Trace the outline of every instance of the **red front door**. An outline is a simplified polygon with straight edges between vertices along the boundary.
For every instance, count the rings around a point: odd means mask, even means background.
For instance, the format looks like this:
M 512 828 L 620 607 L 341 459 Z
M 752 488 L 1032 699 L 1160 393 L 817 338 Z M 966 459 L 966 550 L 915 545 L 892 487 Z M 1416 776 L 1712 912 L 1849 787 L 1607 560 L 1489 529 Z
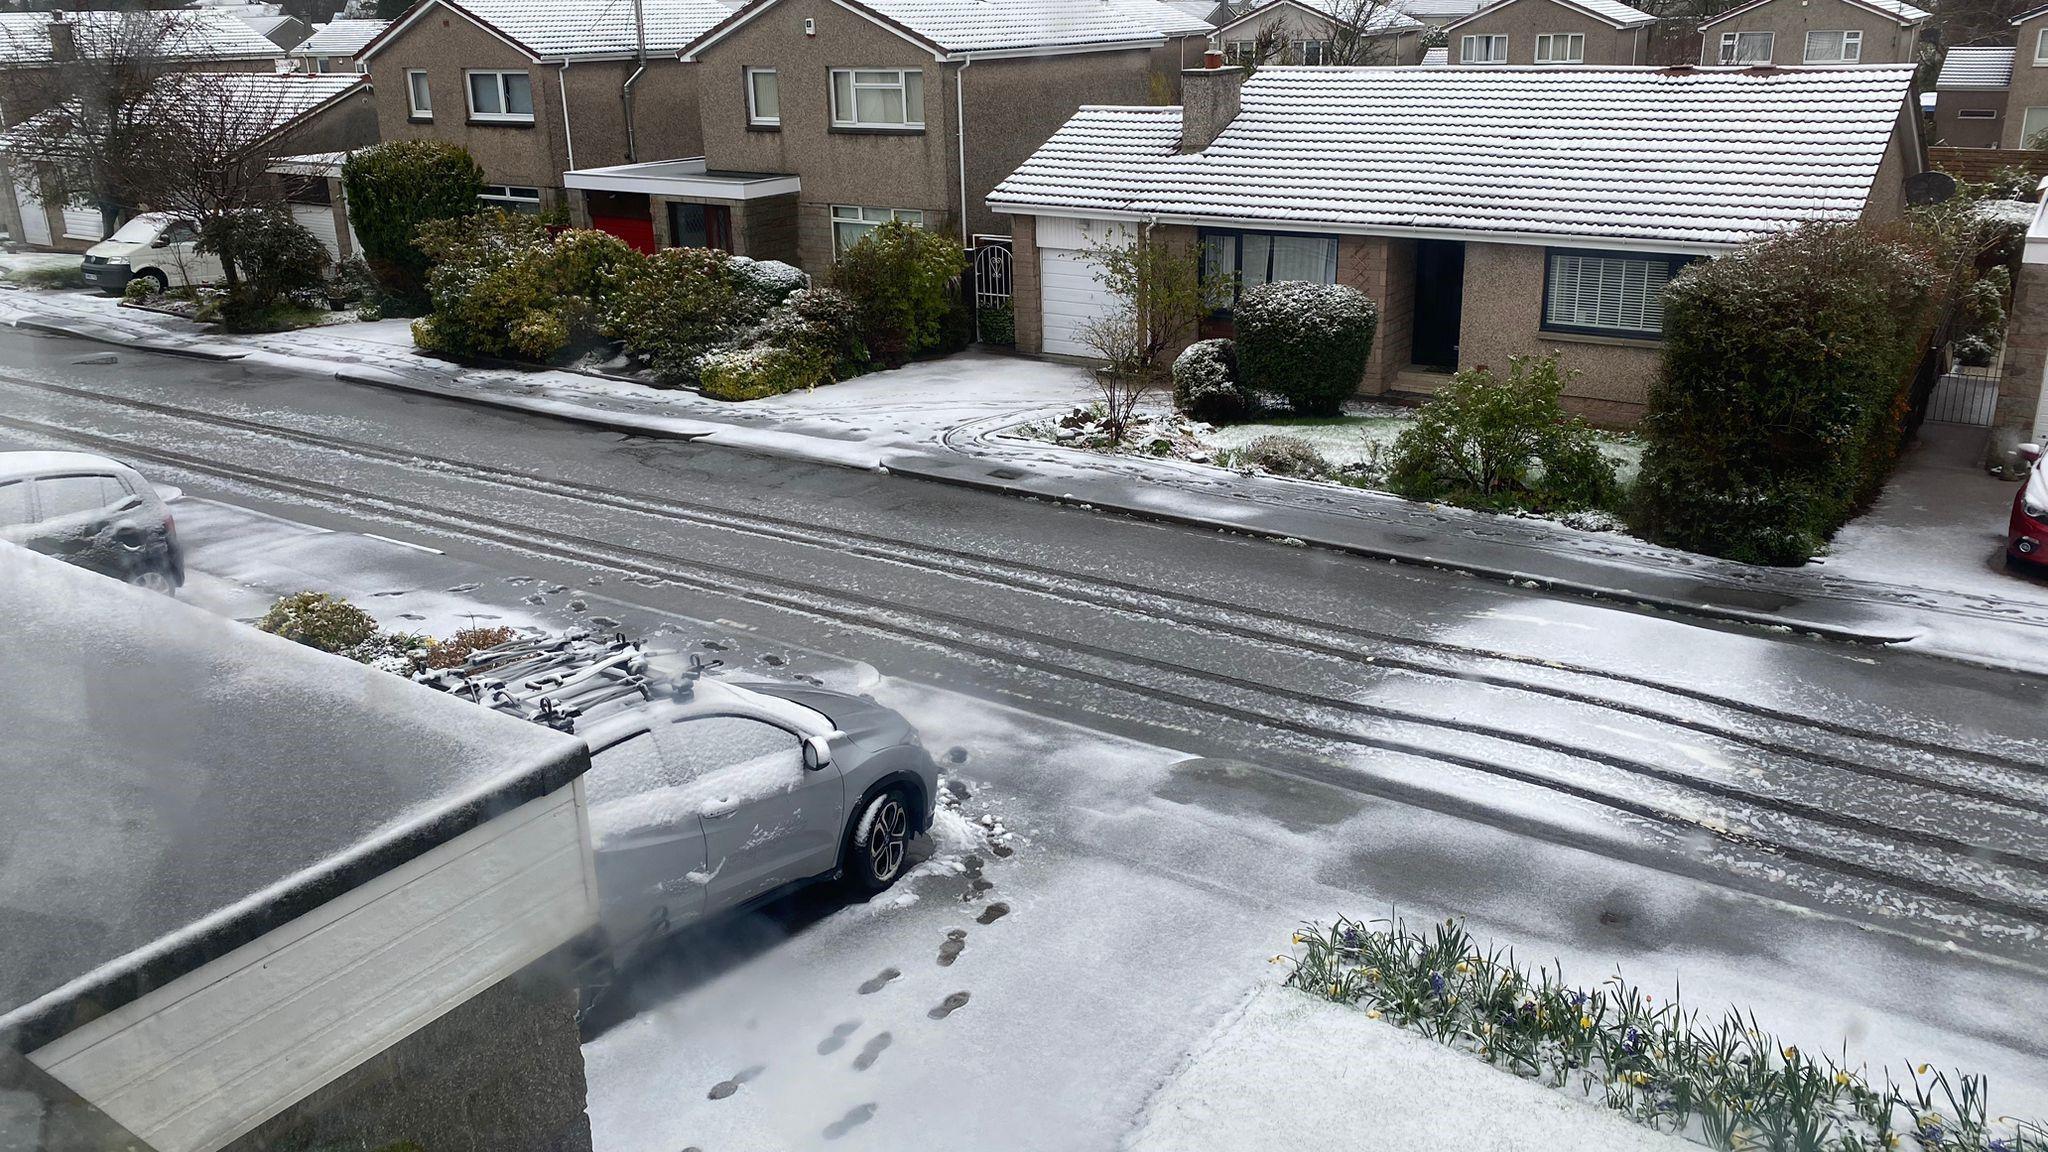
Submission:
M 592 222 L 594 227 L 618 238 L 641 252 L 650 253 L 656 249 L 652 218 L 637 218 L 625 216 L 592 215 Z

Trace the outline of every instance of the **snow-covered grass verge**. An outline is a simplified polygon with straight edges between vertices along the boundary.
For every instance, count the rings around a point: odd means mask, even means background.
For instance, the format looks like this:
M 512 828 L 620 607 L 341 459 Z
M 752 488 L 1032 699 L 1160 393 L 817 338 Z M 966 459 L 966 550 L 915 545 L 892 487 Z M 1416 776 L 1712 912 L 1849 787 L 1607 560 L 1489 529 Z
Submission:
M 1528 969 L 1508 949 L 1482 949 L 1455 920 L 1416 931 L 1397 919 L 1370 924 L 1339 918 L 1332 926 L 1308 925 L 1292 937 L 1299 954 L 1274 958 L 1294 964 L 1287 984 L 1337 1004 L 1365 1008 L 1364 1017 L 1394 1024 L 1526 1079 L 1596 1102 L 1649 1128 L 1722 1149 L 1829 1152 L 2048 1152 L 2048 1126 L 1990 1115 L 1984 1077 L 1909 1066 L 1903 1085 L 1884 1068 L 1877 1072 L 1783 1044 L 1737 1008 L 1706 1020 L 1674 998 L 1661 1002 L 1617 974 L 1590 990 L 1568 984 L 1560 967 Z

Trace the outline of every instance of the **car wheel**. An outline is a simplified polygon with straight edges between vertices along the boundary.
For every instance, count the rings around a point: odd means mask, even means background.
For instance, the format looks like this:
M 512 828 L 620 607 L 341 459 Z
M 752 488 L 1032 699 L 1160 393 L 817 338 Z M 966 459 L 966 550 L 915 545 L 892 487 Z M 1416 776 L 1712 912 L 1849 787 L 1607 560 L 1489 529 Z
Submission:
M 129 577 L 127 583 L 168 596 L 175 596 L 176 586 L 167 573 L 160 569 L 149 569 L 136 573 Z
M 862 811 L 850 834 L 851 840 L 847 848 L 846 869 L 848 882 L 857 890 L 872 894 L 886 889 L 900 877 L 907 861 L 912 822 L 908 803 L 902 791 L 892 788 L 875 796 Z

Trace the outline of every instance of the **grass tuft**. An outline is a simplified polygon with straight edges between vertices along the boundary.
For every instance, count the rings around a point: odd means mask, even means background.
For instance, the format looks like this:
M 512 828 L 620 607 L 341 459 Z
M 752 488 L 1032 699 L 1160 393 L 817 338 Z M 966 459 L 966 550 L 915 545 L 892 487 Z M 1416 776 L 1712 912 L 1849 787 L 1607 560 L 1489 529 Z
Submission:
M 1568 984 L 1560 966 L 1528 968 L 1509 949 L 1481 948 L 1454 919 L 1417 931 L 1399 919 L 1366 922 L 1340 918 L 1332 925 L 1308 924 L 1296 932 L 1288 984 L 1461 1049 L 1520 1076 L 1581 1093 L 1647 1126 L 1721 1149 L 1763 1152 L 2048 1152 L 2048 1126 L 1988 1114 L 1984 1077 L 1908 1065 L 1903 1085 L 1885 1069 L 1876 1074 L 1834 1058 L 1782 1044 L 1751 1015 L 1732 1008 L 1708 1020 L 1675 997 L 1661 1001 L 1616 974 L 1590 990 Z

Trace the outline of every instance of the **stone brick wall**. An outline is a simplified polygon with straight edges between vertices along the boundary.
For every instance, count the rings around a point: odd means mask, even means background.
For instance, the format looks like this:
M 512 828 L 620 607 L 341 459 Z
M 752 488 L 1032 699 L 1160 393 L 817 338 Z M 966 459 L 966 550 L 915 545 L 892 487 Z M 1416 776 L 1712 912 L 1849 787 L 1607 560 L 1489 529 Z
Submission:
M 407 1141 L 434 1152 L 591 1152 L 584 1069 L 574 1014 L 577 993 L 544 961 L 503 980 L 227 1146 L 226 1152 L 370 1152 Z
M 1414 307 L 1415 247 L 1413 240 L 1376 237 L 1347 236 L 1339 238 L 1337 281 L 1363 291 L 1379 307 L 1379 324 L 1360 386 L 1362 394 L 1384 393 L 1409 360 Z
M 2036 441 L 2048 433 L 2039 420 L 2045 375 L 2048 371 L 2048 265 L 2023 264 L 2015 281 L 1998 396 L 1987 451 L 1987 465 L 2000 465 L 2016 443 Z
M 1043 321 L 1036 240 L 1036 217 L 1028 215 L 1010 216 L 1013 260 L 1012 273 L 1012 301 L 1015 331 L 1015 347 L 1019 352 L 1040 353 L 1043 349 Z

